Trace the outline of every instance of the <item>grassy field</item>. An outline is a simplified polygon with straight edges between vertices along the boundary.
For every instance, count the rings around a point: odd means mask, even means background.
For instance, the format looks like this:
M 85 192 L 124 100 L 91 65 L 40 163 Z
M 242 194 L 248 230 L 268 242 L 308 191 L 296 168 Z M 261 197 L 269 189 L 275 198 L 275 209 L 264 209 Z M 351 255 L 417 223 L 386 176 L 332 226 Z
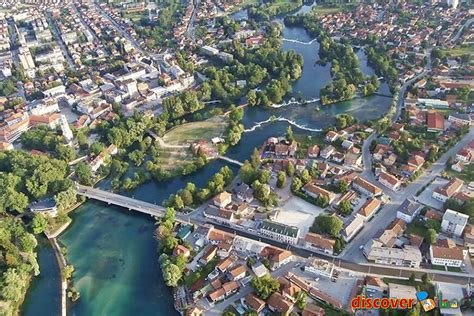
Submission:
M 450 56 L 454 57 L 458 57 L 464 55 L 474 55 L 474 45 L 462 45 L 464 46 L 460 46 L 453 48 L 444 50 Z
M 176 127 L 172 129 L 162 137 L 166 143 L 174 145 L 179 145 L 184 144 L 203 139 L 209 141 L 214 137 L 222 136 L 228 124 L 227 122 L 220 118 L 215 118 L 211 120 L 187 123 Z
M 320 6 L 316 6 L 314 7 L 313 7 L 311 12 L 318 16 L 324 15 L 337 13 L 343 11 L 345 7 L 341 6 L 328 7 Z
M 160 148 L 159 152 L 159 156 L 160 166 L 165 170 L 172 171 L 177 169 L 184 168 L 189 165 L 194 163 L 196 158 L 192 154 L 190 149 L 186 148 Z

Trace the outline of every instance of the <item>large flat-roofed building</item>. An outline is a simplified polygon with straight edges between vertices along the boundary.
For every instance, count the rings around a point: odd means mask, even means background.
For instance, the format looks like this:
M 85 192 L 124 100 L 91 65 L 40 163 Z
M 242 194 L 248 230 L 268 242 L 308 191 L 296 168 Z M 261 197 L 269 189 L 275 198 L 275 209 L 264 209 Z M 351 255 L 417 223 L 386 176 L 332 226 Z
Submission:
M 418 268 L 422 260 L 422 255 L 419 248 L 411 246 L 406 246 L 403 248 L 397 248 L 379 247 L 375 246 L 377 247 L 372 247 L 367 251 L 366 256 L 369 261 L 373 261 L 376 263 L 391 265 L 412 267 L 413 268 Z
M 300 229 L 296 227 L 287 225 L 281 223 L 265 220 L 262 224 L 260 228 L 260 233 L 264 235 L 273 239 L 287 243 L 294 244 L 298 242 L 299 235 L 300 233 Z
M 432 245 L 430 248 L 430 257 L 432 265 L 437 265 L 453 267 L 461 267 L 464 259 L 467 254 L 467 250 L 463 248 L 459 247 L 443 247 Z

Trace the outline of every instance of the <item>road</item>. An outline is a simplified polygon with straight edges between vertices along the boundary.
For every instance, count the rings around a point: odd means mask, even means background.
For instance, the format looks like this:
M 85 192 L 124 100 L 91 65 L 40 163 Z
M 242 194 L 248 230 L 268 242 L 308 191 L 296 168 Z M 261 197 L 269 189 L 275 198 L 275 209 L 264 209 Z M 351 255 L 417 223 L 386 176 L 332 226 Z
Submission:
M 463 30 L 469 28 L 470 24 L 472 24 L 474 22 L 474 18 L 470 18 L 462 25 L 456 34 L 451 40 L 451 42 L 455 42 L 459 39 L 463 32 Z
M 118 32 L 131 43 L 134 47 L 136 49 L 141 53 L 144 55 L 149 56 L 149 55 L 134 38 L 119 25 L 111 16 L 100 7 L 98 3 L 95 3 L 95 7 L 98 12 L 104 17 L 110 21 L 115 28 L 117 32 Z
M 195 29 L 194 25 L 198 9 L 200 4 L 200 0 L 190 0 L 193 4 L 193 10 L 187 29 L 186 33 L 188 38 L 190 38 L 193 42 L 195 39 Z
M 294 254 L 302 258 L 317 257 L 334 263 L 337 267 L 360 273 L 376 275 L 382 276 L 408 278 L 413 272 L 417 278 L 421 278 L 422 274 L 428 273 L 433 281 L 448 282 L 460 284 L 467 284 L 474 276 L 469 274 L 436 270 L 431 270 L 420 268 L 417 269 L 413 268 L 365 263 L 363 264 L 354 262 L 348 259 L 340 258 L 336 258 L 332 256 L 314 251 L 302 246 L 290 245 L 268 238 L 264 236 L 251 233 L 247 230 L 212 223 L 216 228 L 248 238 L 253 239 L 257 239 L 262 242 L 291 251 Z
M 376 233 L 387 226 L 396 216 L 396 212 L 402 202 L 407 198 L 415 196 L 418 190 L 429 183 L 445 169 L 448 159 L 453 156 L 462 148 L 468 145 L 474 138 L 474 128 L 471 128 L 469 132 L 463 138 L 463 139 L 445 153 L 433 164 L 431 168 L 427 170 L 418 178 L 407 186 L 396 193 L 388 190 L 386 190 L 392 200 L 381 209 L 378 214 L 376 214 L 370 224 L 364 227 L 362 231 L 348 245 L 341 254 L 342 257 L 357 262 L 365 261 L 365 260 L 359 247 L 366 244 L 369 240 L 373 238 Z
M 50 12 L 47 13 L 48 23 L 52 26 L 51 28 L 52 32 L 55 37 L 57 42 L 71 69 L 76 69 L 76 68 L 75 64 L 70 55 L 65 43 L 64 43 L 56 24 L 56 20 L 55 22 L 52 17 Z
M 73 3 L 72 6 L 79 19 L 81 23 L 86 29 L 93 37 L 95 42 L 97 43 L 101 43 L 100 39 L 98 37 L 89 25 L 90 24 L 87 24 L 82 15 L 82 14 L 78 8 L 77 9 L 76 3 Z M 108 55 L 111 53 L 104 47 L 105 53 Z

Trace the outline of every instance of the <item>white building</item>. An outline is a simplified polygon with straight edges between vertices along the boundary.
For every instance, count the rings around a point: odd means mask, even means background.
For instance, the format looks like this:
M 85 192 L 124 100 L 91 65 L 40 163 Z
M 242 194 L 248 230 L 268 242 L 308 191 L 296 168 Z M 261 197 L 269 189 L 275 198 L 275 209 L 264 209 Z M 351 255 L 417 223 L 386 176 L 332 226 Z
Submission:
M 309 258 L 307 263 L 304 267 L 304 270 L 311 273 L 325 277 L 330 278 L 332 277 L 334 270 L 334 264 L 322 259 L 313 259 Z
M 469 217 L 468 215 L 464 214 L 448 209 L 443 216 L 441 227 L 442 231 L 448 234 L 452 234 L 458 237 L 462 235 L 468 221 Z
M 374 246 L 364 252 L 368 260 L 377 263 L 389 265 L 404 266 L 418 268 L 422 260 L 422 255 L 418 247 L 410 246 L 406 246 L 403 248 L 394 248 L 382 247 Z
M 363 227 L 364 223 L 364 219 L 360 216 L 357 215 L 348 220 L 344 226 L 342 230 L 342 235 L 345 241 L 347 242 L 351 240 Z
M 459 4 L 459 0 L 447 0 L 447 2 L 448 6 L 449 6 L 455 9 L 457 8 Z
M 287 243 L 293 244 L 297 244 L 300 233 L 300 229 L 296 227 L 287 225 L 280 223 L 267 220 L 264 220 L 260 228 L 260 233 L 275 240 Z
M 454 267 L 461 267 L 464 259 L 467 254 L 467 251 L 460 247 L 451 247 L 451 248 L 435 246 L 430 246 L 430 254 L 431 264 L 436 265 Z

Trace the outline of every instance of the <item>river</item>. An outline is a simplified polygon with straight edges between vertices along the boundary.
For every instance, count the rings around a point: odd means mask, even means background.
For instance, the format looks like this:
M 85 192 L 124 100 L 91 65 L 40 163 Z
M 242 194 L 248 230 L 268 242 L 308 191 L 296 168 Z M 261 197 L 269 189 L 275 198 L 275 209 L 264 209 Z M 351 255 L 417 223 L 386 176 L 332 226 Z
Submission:
M 155 241 L 153 236 L 154 222 L 148 217 L 102 203 L 89 201 L 74 212 L 72 225 L 68 229 L 58 240 L 68 248 L 67 261 L 75 266 L 74 284 L 81 294 L 80 300 L 70 306 L 70 314 L 75 315 L 175 315 L 171 291 L 163 283 L 159 268 Z M 247 108 L 243 120 L 246 129 L 251 129 L 256 123 L 267 120 L 272 116 L 281 117 L 312 129 L 320 129 L 333 124 L 335 115 L 342 113 L 349 113 L 361 120 L 375 119 L 387 112 L 390 106 L 391 98 L 380 96 L 371 96 L 366 98 L 356 99 L 328 106 L 321 106 L 317 103 L 268 109 L 256 108 Z M 302 77 L 293 84 L 293 95 L 300 95 L 306 99 L 317 98 L 321 87 L 330 81 L 329 65 L 324 67 L 317 65 L 319 43 L 315 41 L 301 28 L 290 28 L 284 27 L 282 36 L 288 41 L 283 41 L 282 47 L 285 51 L 292 49 L 303 55 L 304 63 Z M 52 250 L 47 246 L 41 246 L 39 250 L 39 261 L 42 275 L 35 279 L 27 296 L 23 309 L 24 315 L 57 315 L 59 311 L 59 282 L 58 269 Z M 175 178 L 164 182 L 152 181 L 124 194 L 153 203 L 160 203 L 171 194 L 184 187 L 188 181 L 202 187 L 214 173 L 228 163 L 221 161 L 214 161 L 192 174 Z M 284 120 L 263 125 L 243 134 L 239 144 L 229 149 L 226 155 L 241 162 L 249 157 L 255 147 L 260 146 L 269 136 L 282 135 L 290 124 Z M 365 54 L 361 49 L 358 54 L 363 72 L 370 76 L 374 71 L 368 66 Z M 245 18 L 247 12 L 243 10 L 233 15 L 234 18 Z M 295 127 L 294 132 L 305 134 L 316 133 Z M 379 92 L 388 93 L 387 84 L 382 84 Z M 306 12 L 312 7 L 306 5 L 298 12 Z M 236 172 L 237 168 L 233 165 L 228 165 Z M 107 181 L 102 186 L 107 188 Z

